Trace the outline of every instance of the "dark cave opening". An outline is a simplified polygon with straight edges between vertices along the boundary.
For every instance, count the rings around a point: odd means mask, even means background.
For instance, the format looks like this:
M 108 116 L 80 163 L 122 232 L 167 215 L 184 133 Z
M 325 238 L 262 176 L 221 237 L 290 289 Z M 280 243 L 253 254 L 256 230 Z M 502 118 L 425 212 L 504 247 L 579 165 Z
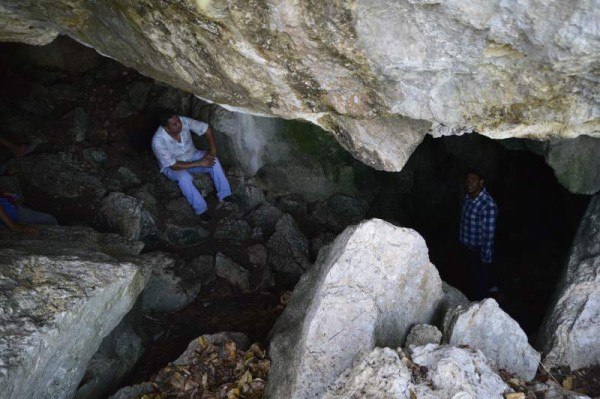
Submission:
M 468 167 L 477 167 L 485 176 L 485 187 L 499 206 L 492 272 L 501 289 L 496 298 L 504 310 L 519 323 L 532 341 L 544 317 L 554 289 L 563 268 L 579 223 L 589 201 L 589 196 L 572 194 L 559 184 L 552 170 L 545 162 L 543 157 L 528 150 L 538 148 L 545 143 L 519 139 L 496 141 L 477 134 L 470 135 L 438 138 L 427 137 L 412 155 L 403 171 L 397 174 L 387 174 L 389 180 L 371 206 L 370 216 L 394 219 L 401 225 L 414 228 L 426 239 L 432 263 L 438 268 L 442 279 L 468 295 L 470 290 L 469 271 L 460 255 L 461 247 L 458 240 L 461 210 L 464 193 L 464 174 Z

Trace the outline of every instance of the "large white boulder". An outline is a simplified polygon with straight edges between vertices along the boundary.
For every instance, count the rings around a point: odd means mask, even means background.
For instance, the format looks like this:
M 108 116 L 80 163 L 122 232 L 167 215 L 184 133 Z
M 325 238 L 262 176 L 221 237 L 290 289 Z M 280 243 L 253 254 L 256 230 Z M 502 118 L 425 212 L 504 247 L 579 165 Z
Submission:
M 326 249 L 321 250 L 317 263 L 300 279 L 285 310 L 272 330 L 272 338 L 269 352 L 273 363 L 266 391 L 267 398 L 300 398 L 319 397 L 325 390 L 344 370 L 351 366 L 354 356 L 359 352 L 372 350 L 376 345 L 398 347 L 403 343 L 412 325 L 431 321 L 443 296 L 440 278 L 436 269 L 429 261 L 427 248 L 423 239 L 413 230 L 397 227 L 378 219 L 373 219 L 348 228 Z
M 498 368 L 503 368 L 525 380 L 531 380 L 535 375 L 539 364 L 540 354 L 529 345 L 527 337 L 516 321 L 515 321 L 500 308 L 494 299 L 487 299 L 480 302 L 474 303 L 465 308 L 460 306 L 451 310 L 451 317 L 445 319 L 450 324 L 445 327 L 444 338 L 447 343 L 454 346 L 465 345 L 478 349 Z
M 111 332 L 133 305 L 144 286 L 155 261 L 152 256 L 137 256 L 142 247 L 137 243 L 131 243 L 115 235 L 100 234 L 89 228 L 38 226 L 38 236 L 7 234 L 0 236 L 0 261 L 0 396 L 7 398 L 68 398 L 73 396 L 91 358 L 98 348 L 103 338 Z
M 600 335 L 600 194 L 593 197 L 581 222 L 569 255 L 565 271 L 558 285 L 554 296 L 555 300 L 551 306 L 539 334 L 538 344 L 544 355 L 544 364 L 549 367 L 566 366 L 576 369 L 592 365 L 600 364 L 600 346 L 598 342 Z

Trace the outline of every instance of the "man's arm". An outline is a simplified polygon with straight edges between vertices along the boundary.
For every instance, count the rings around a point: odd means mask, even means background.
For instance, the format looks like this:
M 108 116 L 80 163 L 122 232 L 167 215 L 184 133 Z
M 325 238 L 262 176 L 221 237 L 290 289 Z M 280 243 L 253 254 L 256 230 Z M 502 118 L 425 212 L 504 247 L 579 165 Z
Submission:
M 482 232 L 481 261 L 485 263 L 491 263 L 492 261 L 493 250 L 497 215 L 497 206 L 492 203 L 484 207 L 482 211 Z
M 213 167 L 215 160 L 215 155 L 209 154 L 202 159 L 198 161 L 185 162 L 181 161 L 176 161 L 173 165 L 169 166 L 172 170 L 182 170 L 189 169 L 197 167 Z
M 211 155 L 214 157 L 216 156 L 217 150 L 216 140 L 214 135 L 213 130 L 209 125 L 206 131 L 205 135 L 209 143 L 210 147 L 209 155 Z

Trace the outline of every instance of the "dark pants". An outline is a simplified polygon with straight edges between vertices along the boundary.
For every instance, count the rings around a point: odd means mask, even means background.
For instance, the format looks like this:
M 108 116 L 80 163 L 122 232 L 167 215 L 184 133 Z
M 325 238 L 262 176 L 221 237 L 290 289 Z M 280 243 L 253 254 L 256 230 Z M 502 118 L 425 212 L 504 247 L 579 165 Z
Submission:
M 470 287 L 470 298 L 477 301 L 485 298 L 488 296 L 488 292 L 490 279 L 490 274 L 491 264 L 482 262 L 480 258 L 480 247 L 465 247 L 467 266 L 468 264 L 471 282 Z

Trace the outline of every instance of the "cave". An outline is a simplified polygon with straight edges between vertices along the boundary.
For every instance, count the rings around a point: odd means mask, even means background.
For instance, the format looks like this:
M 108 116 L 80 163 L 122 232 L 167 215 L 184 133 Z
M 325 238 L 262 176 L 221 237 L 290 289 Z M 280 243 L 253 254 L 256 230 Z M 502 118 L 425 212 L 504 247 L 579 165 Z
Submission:
M 233 330 L 266 348 L 273 338 L 274 327 L 313 264 L 318 264 L 350 228 L 372 219 L 417 232 L 426 244 L 427 255 L 442 280 L 471 299 L 470 274 L 459 254 L 458 235 L 466 169 L 474 166 L 484 173 L 485 186 L 499 207 L 492 277 L 500 291 L 489 295 L 525 334 L 525 342 L 536 346 L 549 313 L 558 300 L 558 290 L 576 246 L 574 242 L 598 189 L 600 140 L 594 130 L 566 138 L 528 132 L 509 137 L 498 133 L 501 123 L 519 125 L 525 110 L 487 109 L 490 124 L 478 128 L 449 128 L 440 123 L 432 127 L 419 118 L 381 113 L 381 99 L 369 91 L 351 101 L 335 97 L 327 109 L 319 102 L 324 96 L 306 74 L 289 63 L 290 73 L 297 74 L 289 94 L 302 97 L 302 107 L 295 109 L 273 93 L 270 102 L 256 106 L 247 90 L 230 96 L 231 82 L 209 74 L 205 82 L 178 80 L 178 71 L 166 76 L 152 63 L 121 62 L 121 55 L 105 57 L 102 43 L 86 46 L 63 34 L 48 43 L 0 43 L 0 80 L 4 89 L 0 94 L 0 137 L 21 147 L 35 143 L 29 154 L 16 154 L 7 146 L 0 147 L 0 192 L 16 192 L 33 209 L 53 214 L 69 233 L 40 226 L 34 238 L 20 236 L 21 244 L 4 229 L 0 236 L 9 263 L 14 253 L 23 254 L 15 281 L 3 287 L 4 297 L 17 296 L 15 287 L 45 287 L 50 278 L 29 277 L 28 259 L 76 259 L 92 244 L 91 255 L 121 265 L 136 259 L 162 267 L 140 266 L 139 289 L 108 330 L 95 334 L 89 361 L 76 372 L 65 370 L 46 379 L 70 381 L 51 393 L 57 397 L 104 398 L 129 385 L 152 390 L 146 380 L 174 377 L 172 363 L 193 341 L 203 342 L 198 337 Z M 233 208 L 221 207 L 209 177 L 194 178 L 194 184 L 206 199 L 214 221 L 201 226 L 176 185 L 160 174 L 150 143 L 158 124 L 157 113 L 162 108 L 209 123 L 215 131 L 220 160 L 231 183 L 235 203 Z M 582 393 L 598 395 L 597 366 L 560 366 L 551 371 L 539 368 L 538 378 L 571 381 L 574 377 Z M 376 346 L 401 347 L 400 343 L 375 329 Z M 274 40 L 263 44 L 266 53 L 281 51 L 288 45 Z M 404 137 L 398 141 L 373 140 L 372 132 L 380 129 L 393 137 Z M 56 243 L 72 239 L 81 249 L 65 250 Z M 47 322 L 39 315 L 25 312 L 42 330 Z M 195 89 L 212 86 L 213 97 L 202 98 Z M 232 356 L 265 356 L 261 348 Z M 439 313 L 427 323 L 447 327 Z M 59 292 L 77 292 L 77 288 L 62 285 L 58 276 Z M 205 138 L 193 138 L 199 148 L 208 148 Z M 21 391 L 4 381 L 10 394 Z M 502 56 L 517 50 L 500 47 Z M 56 310 L 63 305 L 48 299 Z M 520 388 L 508 387 L 527 393 L 524 382 Z M 545 124 L 533 124 L 542 132 Z

